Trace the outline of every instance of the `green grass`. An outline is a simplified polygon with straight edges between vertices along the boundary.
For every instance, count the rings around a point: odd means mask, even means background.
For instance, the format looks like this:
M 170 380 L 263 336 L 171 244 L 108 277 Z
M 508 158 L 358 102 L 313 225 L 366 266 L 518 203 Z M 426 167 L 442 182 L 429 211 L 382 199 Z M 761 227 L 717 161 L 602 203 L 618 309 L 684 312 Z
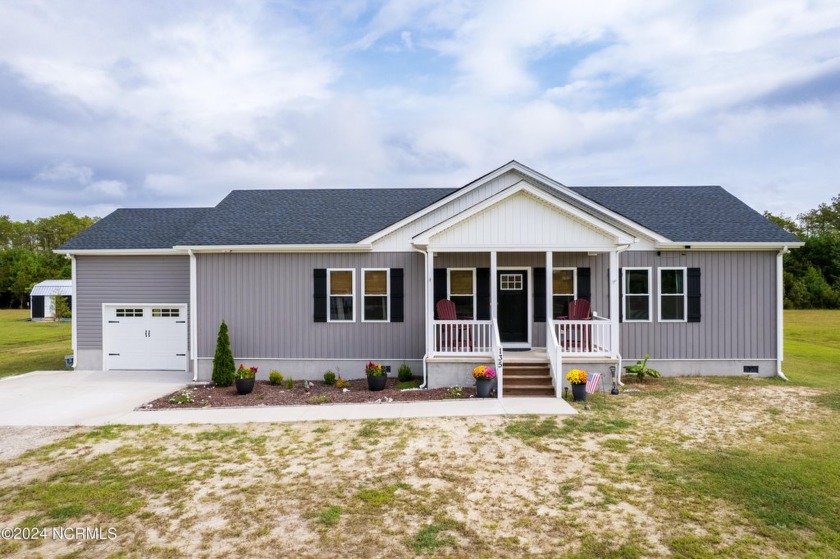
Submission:
M 840 311 L 806 310 L 787 310 L 785 314 L 785 357 L 783 363 L 783 370 L 788 378 L 794 383 L 816 388 L 840 390 Z
M 0 377 L 14 375 L 39 370 L 65 370 L 64 357 L 71 353 L 71 324 L 67 322 L 29 322 L 29 310 L 0 310 Z

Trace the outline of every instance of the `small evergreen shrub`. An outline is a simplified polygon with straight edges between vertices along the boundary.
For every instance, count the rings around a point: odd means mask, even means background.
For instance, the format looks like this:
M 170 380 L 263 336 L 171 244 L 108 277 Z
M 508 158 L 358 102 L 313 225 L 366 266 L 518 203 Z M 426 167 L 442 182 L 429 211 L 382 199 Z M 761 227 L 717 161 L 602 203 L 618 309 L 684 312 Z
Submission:
M 215 386 L 224 387 L 233 385 L 236 369 L 233 354 L 231 349 L 228 328 L 224 320 L 220 324 L 217 340 L 217 345 L 213 363 L 212 381 Z
M 399 382 L 408 382 L 413 380 L 413 374 L 409 365 L 404 362 L 400 367 L 398 371 L 398 378 Z
M 280 372 L 276 370 L 272 370 L 269 375 L 269 380 L 270 384 L 275 386 L 282 385 L 284 377 Z
M 291 377 L 287 377 L 285 380 L 285 385 L 288 390 L 293 390 L 294 388 L 294 379 Z
M 328 370 L 328 371 L 324 373 L 324 381 L 326 385 L 335 385 L 336 381 L 336 377 L 335 373 L 330 370 Z

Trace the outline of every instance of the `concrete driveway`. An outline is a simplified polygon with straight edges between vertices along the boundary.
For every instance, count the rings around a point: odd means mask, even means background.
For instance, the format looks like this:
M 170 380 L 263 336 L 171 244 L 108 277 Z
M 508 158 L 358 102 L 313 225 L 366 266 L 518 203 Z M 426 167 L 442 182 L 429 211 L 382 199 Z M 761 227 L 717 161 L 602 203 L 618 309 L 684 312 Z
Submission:
M 191 373 L 174 371 L 51 371 L 31 373 L 0 379 L 0 426 L 36 426 L 100 425 L 124 416 L 140 405 L 181 388 L 191 381 Z

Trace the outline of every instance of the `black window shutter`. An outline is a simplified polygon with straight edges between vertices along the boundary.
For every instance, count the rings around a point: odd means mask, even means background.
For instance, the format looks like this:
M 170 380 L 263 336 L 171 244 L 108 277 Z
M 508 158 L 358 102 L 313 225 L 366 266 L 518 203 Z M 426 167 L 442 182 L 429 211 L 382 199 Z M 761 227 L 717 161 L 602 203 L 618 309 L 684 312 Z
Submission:
M 391 268 L 390 273 L 390 322 L 404 322 L 404 277 L 402 268 Z
M 620 268 L 618 272 L 618 276 L 619 284 L 618 288 L 619 310 L 619 314 L 618 319 L 619 323 L 623 322 L 623 300 L 624 278 L 624 270 Z
M 435 268 L 433 272 L 433 287 L 434 301 L 435 305 L 439 300 L 447 298 L 447 282 L 448 278 L 447 269 L 443 268 Z M 435 319 L 439 319 L 437 316 L 437 312 L 435 309 Z
M 546 322 L 546 268 L 533 268 L 533 318 L 534 322 Z
M 477 307 L 476 311 L 477 320 L 490 320 L 490 268 L 478 268 L 476 271 L 476 291 Z
M 313 275 L 314 283 L 314 310 L 313 314 L 314 318 L 314 322 L 327 322 L 327 269 L 314 269 Z
M 591 302 L 591 268 L 577 268 L 577 291 L 576 296 L 580 299 L 584 299 Z
M 700 282 L 701 272 L 700 268 L 688 268 L 687 273 L 687 322 L 701 322 L 701 293 Z

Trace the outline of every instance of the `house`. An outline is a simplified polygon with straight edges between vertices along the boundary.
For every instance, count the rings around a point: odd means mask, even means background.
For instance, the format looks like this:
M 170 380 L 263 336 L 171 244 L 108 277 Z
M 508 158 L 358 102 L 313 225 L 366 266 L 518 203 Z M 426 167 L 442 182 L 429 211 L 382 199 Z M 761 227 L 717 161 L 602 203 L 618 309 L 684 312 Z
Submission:
M 458 189 L 241 190 L 232 192 L 214 208 L 119 209 L 58 249 L 72 259 L 74 287 L 73 346 L 77 368 L 191 370 L 197 380 L 209 380 L 220 321 L 228 323 L 235 360 L 259 367 L 261 378 L 274 368 L 298 379 L 319 379 L 328 368 L 347 378 L 362 376 L 365 362 L 375 359 L 395 369 L 404 361 L 423 374 L 429 387 L 471 384 L 470 370 L 478 363 L 494 363 L 500 372 L 499 394 L 515 394 L 514 370 L 544 369 L 550 393 L 560 394 L 563 372 L 574 366 L 604 370 L 651 355 L 651 365 L 670 375 L 774 375 L 782 371 L 782 254 L 802 244 L 720 187 L 567 187 L 514 160 Z M 590 301 L 590 319 L 562 320 L 575 298 Z M 441 299 L 453 301 L 458 320 L 445 320 L 435 312 Z
M 55 320 L 55 313 L 54 296 L 61 296 L 65 298 L 72 313 L 72 280 L 45 280 L 35 285 L 30 293 L 30 318 L 34 321 Z

